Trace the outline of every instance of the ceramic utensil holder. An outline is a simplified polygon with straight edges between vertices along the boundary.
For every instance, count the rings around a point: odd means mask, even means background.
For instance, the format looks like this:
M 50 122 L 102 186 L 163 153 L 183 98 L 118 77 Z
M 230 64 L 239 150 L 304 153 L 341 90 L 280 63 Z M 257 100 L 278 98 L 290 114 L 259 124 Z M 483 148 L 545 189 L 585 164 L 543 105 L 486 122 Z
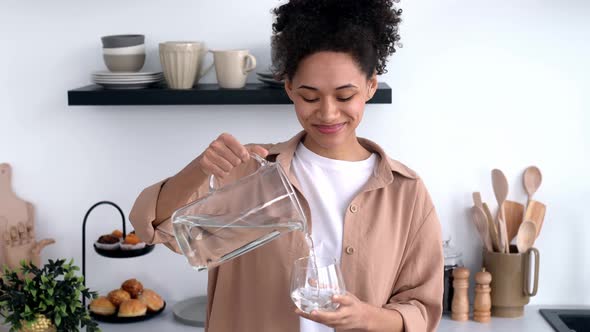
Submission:
M 510 253 L 502 253 L 485 251 L 483 255 L 483 264 L 486 270 L 491 273 L 492 277 L 491 286 L 492 316 L 503 317 L 519 317 L 524 315 L 524 305 L 528 304 L 530 297 L 535 296 L 538 288 L 539 252 L 536 248 L 531 248 L 524 253 L 518 253 L 515 245 L 510 246 Z M 532 292 L 529 288 L 531 277 L 533 277 L 533 287 Z M 534 271 L 531 267 L 530 262 L 534 257 Z

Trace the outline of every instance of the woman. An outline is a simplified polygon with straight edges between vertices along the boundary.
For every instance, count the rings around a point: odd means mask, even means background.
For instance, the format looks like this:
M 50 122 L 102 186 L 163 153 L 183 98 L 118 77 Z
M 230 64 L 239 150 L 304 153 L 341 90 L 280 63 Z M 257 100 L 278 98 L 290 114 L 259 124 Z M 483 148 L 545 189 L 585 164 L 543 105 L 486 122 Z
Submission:
M 356 136 L 356 129 L 362 118 L 365 104 L 377 90 L 377 75 L 384 72 L 387 59 L 394 51 L 401 11 L 392 8 L 392 0 L 292 0 L 274 10 L 273 61 L 277 75 L 285 78 L 285 90 L 292 101 L 303 131 L 286 142 L 270 145 L 242 145 L 230 134 L 222 134 L 198 157 L 177 174 L 144 190 L 139 197 L 129 217 L 142 239 L 150 243 L 163 243 L 178 252 L 169 218 L 174 210 L 207 194 L 208 176 L 213 174 L 227 184 L 252 172 L 257 163 L 248 156 L 250 152 L 280 163 L 294 186 L 307 217 L 318 255 L 336 257 L 340 262 L 348 294 L 333 299 L 341 305 L 336 311 L 304 313 L 296 309 L 289 296 L 289 279 L 294 260 L 307 255 L 307 246 L 301 232 L 289 233 L 255 250 L 223 264 L 209 272 L 207 331 L 307 331 L 353 330 L 368 331 L 434 331 L 440 319 L 443 287 L 443 262 L 439 222 L 424 184 L 414 172 L 402 164 L 389 158 L 377 144 Z

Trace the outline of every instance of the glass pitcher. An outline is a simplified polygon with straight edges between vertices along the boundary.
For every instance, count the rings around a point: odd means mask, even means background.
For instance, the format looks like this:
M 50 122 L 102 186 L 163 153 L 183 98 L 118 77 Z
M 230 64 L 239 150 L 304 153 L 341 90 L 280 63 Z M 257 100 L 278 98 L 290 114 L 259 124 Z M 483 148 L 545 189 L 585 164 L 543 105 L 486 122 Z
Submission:
M 214 188 L 215 179 L 212 174 L 209 178 L 209 195 L 175 211 L 172 217 L 174 233 L 180 248 L 191 266 L 199 271 L 217 266 L 224 262 L 257 248 L 287 232 L 298 230 L 307 233 L 307 220 L 293 188 L 279 163 L 270 162 L 252 153 L 253 157 L 261 166 L 253 173 L 218 189 Z

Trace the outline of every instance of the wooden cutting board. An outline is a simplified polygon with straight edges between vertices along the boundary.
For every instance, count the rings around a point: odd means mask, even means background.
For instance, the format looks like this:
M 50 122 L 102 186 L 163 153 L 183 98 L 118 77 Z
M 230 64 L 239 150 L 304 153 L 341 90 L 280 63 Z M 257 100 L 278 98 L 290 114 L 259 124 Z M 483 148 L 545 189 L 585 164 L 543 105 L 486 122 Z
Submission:
M 13 192 L 12 185 L 12 167 L 7 163 L 2 163 L 0 166 L 0 242 L 0 266 L 6 263 L 5 253 L 4 252 L 4 234 L 9 230 L 11 226 L 17 226 L 19 222 L 23 222 L 26 225 L 34 221 L 34 213 L 32 204 L 20 198 Z

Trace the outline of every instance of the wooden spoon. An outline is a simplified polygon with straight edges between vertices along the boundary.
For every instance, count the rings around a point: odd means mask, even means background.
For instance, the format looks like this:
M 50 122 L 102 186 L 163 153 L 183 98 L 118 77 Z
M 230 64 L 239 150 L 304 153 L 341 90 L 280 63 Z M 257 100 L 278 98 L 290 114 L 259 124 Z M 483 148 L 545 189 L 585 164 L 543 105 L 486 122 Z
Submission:
M 540 186 L 542 181 L 542 174 L 538 167 L 534 166 L 530 166 L 526 168 L 523 174 L 523 185 L 528 196 L 528 201 L 532 200 L 532 197 L 537 190 Z
M 499 226 L 504 228 L 506 227 L 505 220 L 505 215 L 503 206 L 503 202 L 505 201 L 508 194 L 508 182 L 505 176 L 501 170 L 497 169 L 492 169 L 492 183 L 494 191 L 497 201 L 499 210 L 498 215 L 498 222 Z M 509 245 L 508 241 L 503 242 L 503 247 L 502 252 L 508 252 Z M 506 240 L 507 238 L 507 233 L 506 229 L 499 229 L 501 234 L 506 234 Z M 499 219 L 503 219 L 501 223 Z
M 525 220 L 519 228 L 518 233 L 516 239 L 516 243 L 519 253 L 523 253 L 533 246 L 534 242 L 536 238 L 537 231 L 536 226 L 534 222 L 530 220 Z
M 487 251 L 491 252 L 493 251 L 492 242 L 488 229 L 488 225 L 487 218 L 483 210 L 477 206 L 472 206 L 471 211 L 472 215 L 472 219 L 478 231 L 481 240 L 483 244 Z
M 493 217 L 489 208 L 487 204 L 483 202 L 483 210 L 486 216 L 486 218 L 488 225 L 488 229 L 494 250 L 498 252 L 501 252 L 499 233 Z

